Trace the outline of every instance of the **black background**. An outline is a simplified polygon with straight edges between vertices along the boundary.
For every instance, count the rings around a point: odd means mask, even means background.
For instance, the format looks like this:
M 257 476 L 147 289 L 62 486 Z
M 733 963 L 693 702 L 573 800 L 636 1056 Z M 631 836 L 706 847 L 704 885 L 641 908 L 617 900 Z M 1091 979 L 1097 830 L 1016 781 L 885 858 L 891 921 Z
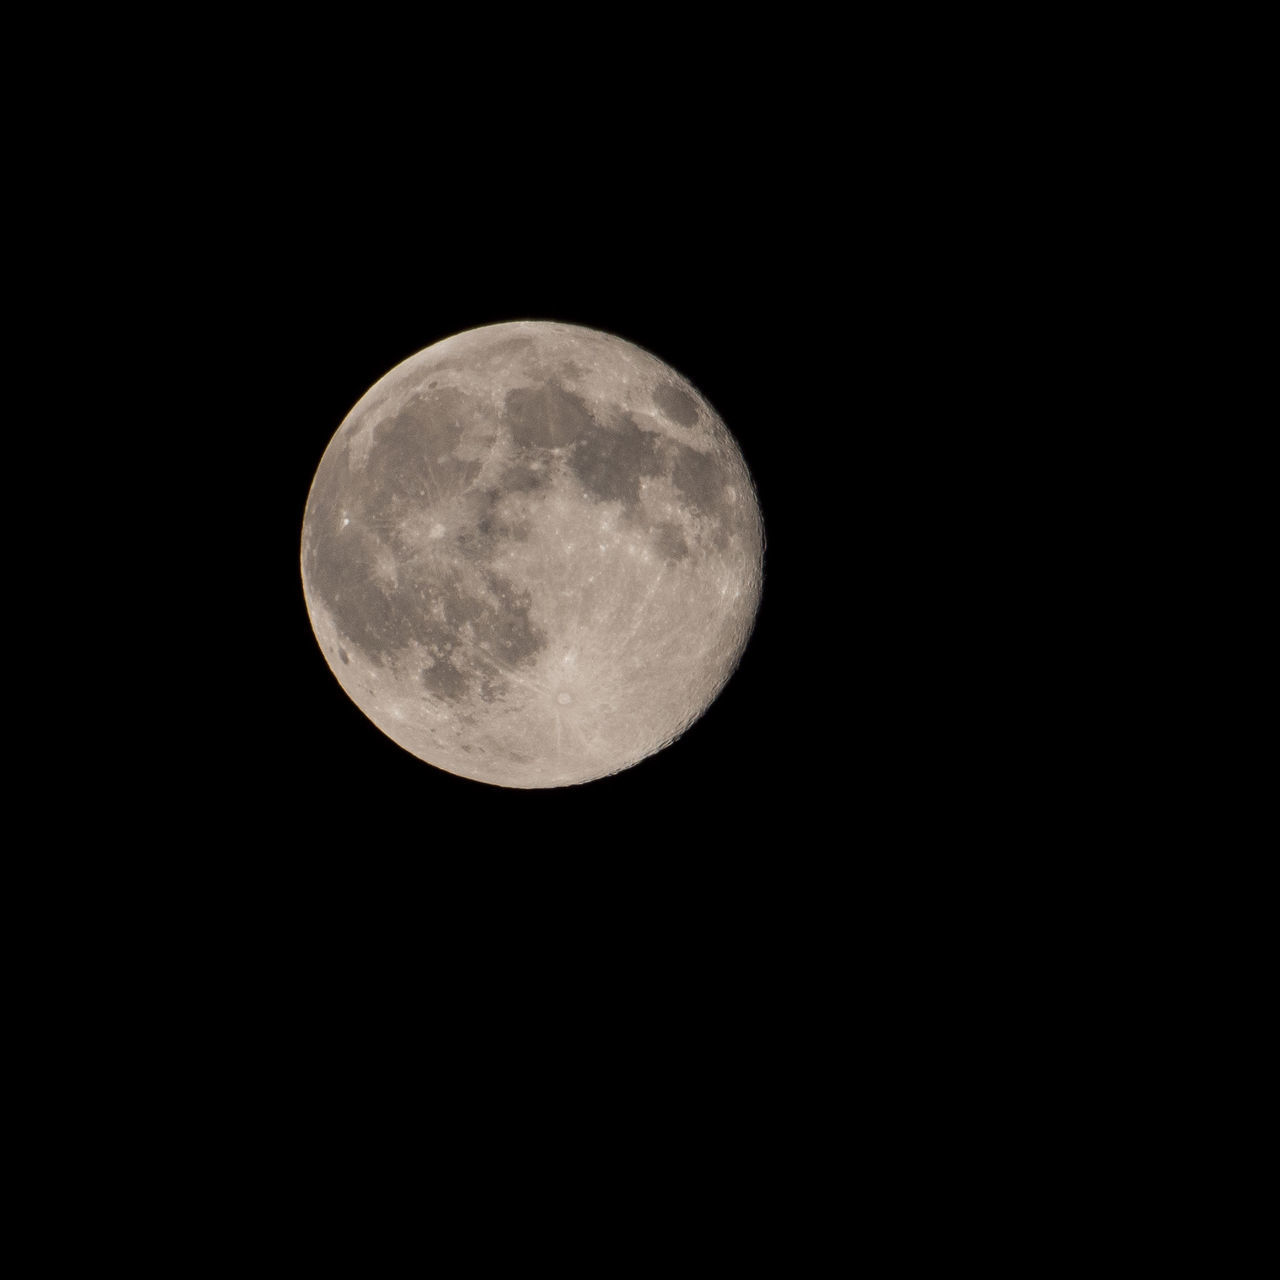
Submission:
M 967 161 L 969 138 L 945 142 L 951 105 L 860 76 L 883 52 L 803 28 L 789 51 L 770 29 L 745 53 L 728 38 L 693 56 L 681 39 L 630 74 L 603 56 L 560 70 L 534 58 L 538 83 L 495 103 L 492 65 L 468 66 L 467 92 L 438 95 L 412 41 L 397 75 L 380 32 L 366 84 L 350 85 L 358 49 L 322 65 L 293 44 L 263 61 L 262 104 L 245 101 L 242 61 L 200 86 L 201 120 L 153 137 L 143 194 L 124 204 L 129 240 L 87 245 L 86 256 L 109 263 L 101 305 L 123 328 L 143 253 L 160 283 L 142 300 L 155 338 L 133 354 L 121 416 L 160 406 L 158 444 L 127 459 L 141 474 L 129 555 L 111 560 L 154 609 L 141 636 L 113 590 L 109 603 L 130 655 L 125 707 L 81 772 L 116 750 L 125 780 L 94 803 L 69 873 L 55 860 L 50 935 L 83 918 L 94 951 L 73 982 L 104 1012 L 103 1044 L 120 1040 L 129 996 L 166 1051 L 246 1082 L 263 1114 L 290 1113 L 316 1149 L 327 1143 L 332 1098 L 365 1113 L 390 1100 L 389 1130 L 440 1065 L 500 1100 L 530 1080 L 512 1107 L 555 1123 L 536 1082 L 539 1053 L 585 1099 L 634 1064 L 646 1078 L 611 1103 L 673 1092 L 732 1160 L 794 1133 L 824 1134 L 853 1094 L 879 1108 L 884 1094 L 855 1081 L 865 1059 L 922 1114 L 981 1030 L 973 1001 L 1019 972 L 1072 875 L 1036 857 L 1072 798 L 1025 813 L 1046 766 L 1032 731 L 1056 668 L 1016 683 L 1017 719 L 992 715 L 993 689 L 1056 623 L 1019 607 L 1034 566 L 991 574 L 1023 528 L 983 494 L 1011 486 L 1030 507 L 1041 493 L 1022 430 L 1057 385 L 1020 400 L 1007 330 L 1038 338 L 1017 298 L 991 297 L 986 242 L 1020 216 Z M 710 709 L 676 744 L 617 776 L 572 788 L 520 792 L 459 779 L 415 759 L 380 733 L 343 693 L 314 641 L 304 603 L 298 556 L 307 491 L 326 444 L 367 387 L 411 354 L 462 329 L 515 319 L 560 320 L 613 332 L 675 366 L 714 405 L 740 444 L 760 495 L 767 541 L 762 609 L 740 667 Z M 286 56 L 314 68 L 321 92 L 277 86 Z M 170 99 L 145 94 L 127 138 L 154 130 Z M 1026 1003 L 1012 997 L 996 1019 L 1017 1030 Z M 114 159 L 103 192 L 130 189 Z
M 66 966 L 62 995 L 35 1001 L 50 1024 L 76 1036 L 56 1114 L 80 1100 L 122 1126 L 106 1153 L 137 1150 L 132 1090 L 185 1160 L 207 1148 L 187 1130 L 196 1115 L 231 1146 L 234 1186 L 262 1170 L 271 1207 L 288 1181 L 270 1148 L 295 1151 L 338 1187 L 380 1160 L 334 1160 L 345 1136 L 394 1135 L 409 1163 L 454 1119 L 476 1164 L 521 1145 L 533 1187 L 563 1148 L 562 1115 L 583 1119 L 592 1173 L 644 1147 L 665 1188 L 684 1174 L 700 1206 L 722 1162 L 763 1199 L 749 1231 L 775 1214 L 779 1184 L 801 1189 L 800 1230 L 785 1230 L 787 1258 L 846 1185 L 828 1171 L 879 1125 L 888 1139 L 863 1176 L 913 1205 L 919 1178 L 966 1186 L 990 1116 L 1023 1088 L 1040 1095 L 1009 1113 L 1020 1141 L 1045 1149 L 1035 1118 L 1115 1058 L 1111 1044 L 1064 1087 L 1038 1085 L 1041 1063 L 1063 1060 L 1063 1023 L 1090 1002 L 1057 997 L 1098 943 L 1097 902 L 1131 922 L 1150 909 L 1117 895 L 1106 873 L 1116 830 L 1079 813 L 1101 773 L 1093 750 L 1051 756 L 1065 662 L 1042 655 L 1069 619 L 1028 518 L 1079 432 L 1044 430 L 1072 376 L 1024 377 L 1046 340 L 1036 312 L 1062 241 L 1037 228 L 1022 143 L 995 149 L 1007 192 L 973 158 L 991 129 L 964 117 L 969 85 L 922 94 L 917 31 L 893 52 L 802 17 L 756 26 L 734 14 L 698 49 L 679 25 L 647 24 L 661 44 L 625 66 L 626 36 L 559 63 L 497 19 L 483 40 L 453 45 L 380 26 L 362 50 L 340 14 L 335 55 L 318 58 L 295 23 L 276 49 L 239 27 L 203 82 L 189 72 L 209 32 L 158 59 L 183 92 L 139 80 L 134 119 L 84 114 L 100 131 L 100 182 L 49 149 L 76 176 L 67 238 L 93 270 L 70 286 L 54 335 L 124 337 L 119 398 L 62 399 L 137 483 L 127 508 L 112 483 L 110 520 L 77 528 L 77 555 L 105 565 L 109 590 L 75 635 L 88 671 L 93 627 L 116 631 L 126 660 L 106 672 L 120 699 L 114 719 L 68 693 L 51 764 L 75 770 L 75 786 L 45 787 L 35 862 L 51 892 L 11 899 L 37 935 L 18 977 Z M 527 317 L 602 328 L 647 348 L 697 385 L 738 440 L 757 484 L 768 538 L 762 611 L 740 667 L 709 711 L 673 746 L 615 777 L 572 788 L 518 792 L 458 779 L 414 759 L 367 722 L 332 677 L 309 628 L 298 563 L 306 493 L 326 444 L 365 389 L 413 352 L 469 327 Z M 529 72 L 527 85 L 495 65 L 495 44 Z M 1018 118 L 1021 98 L 995 94 L 993 118 Z M 990 266 L 1003 256 L 1015 287 L 1001 293 Z M 1028 607 L 1029 588 L 1048 583 L 1051 609 Z M 90 293 L 105 323 L 87 326 L 79 300 Z M 1148 973 L 1122 999 L 1145 1000 Z

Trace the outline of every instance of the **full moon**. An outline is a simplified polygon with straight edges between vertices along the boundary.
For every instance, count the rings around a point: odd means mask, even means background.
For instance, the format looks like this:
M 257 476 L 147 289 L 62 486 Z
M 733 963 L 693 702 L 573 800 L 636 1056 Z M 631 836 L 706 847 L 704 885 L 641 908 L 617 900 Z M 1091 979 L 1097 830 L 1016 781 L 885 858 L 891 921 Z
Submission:
M 415 757 L 450 773 L 506 788 L 548 788 L 582 783 L 622 771 L 673 742 L 706 710 L 734 671 L 749 638 L 760 601 L 764 537 L 756 491 L 739 448 L 714 410 L 683 377 L 647 351 L 609 334 L 566 324 L 532 321 L 493 325 L 457 334 L 413 355 L 381 378 L 347 414 L 320 461 L 307 501 L 300 545 L 305 602 L 319 646 L 342 688 L 376 726 Z

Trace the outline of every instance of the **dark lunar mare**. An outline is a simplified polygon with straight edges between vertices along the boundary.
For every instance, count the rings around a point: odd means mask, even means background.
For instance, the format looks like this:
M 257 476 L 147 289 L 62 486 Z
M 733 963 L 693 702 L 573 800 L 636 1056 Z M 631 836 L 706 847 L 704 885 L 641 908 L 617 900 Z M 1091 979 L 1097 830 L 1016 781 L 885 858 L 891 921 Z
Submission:
M 626 508 L 634 510 L 640 501 L 640 481 L 643 476 L 656 476 L 662 474 L 664 462 L 659 436 L 641 429 L 630 415 L 624 415 L 616 425 L 610 428 L 599 427 L 576 442 L 570 460 L 574 471 L 588 493 L 598 501 L 621 501 Z
M 595 429 L 596 423 L 583 400 L 554 381 L 549 381 L 541 386 L 530 388 L 519 388 L 508 391 L 505 402 L 505 420 L 516 442 L 521 445 L 557 448 L 571 444 L 581 436 Z
M 672 383 L 661 383 L 654 392 L 653 399 L 658 408 L 671 420 L 683 427 L 692 427 L 696 421 L 698 411 L 696 402 L 686 391 Z
M 477 672 L 475 650 L 487 650 L 510 666 L 528 665 L 545 644 L 545 637 L 530 617 L 531 596 L 486 566 L 500 538 L 519 536 L 520 528 L 496 514 L 500 493 L 495 489 L 475 493 L 475 527 L 462 532 L 458 550 L 476 568 L 465 574 L 414 556 L 421 549 L 404 545 L 401 520 L 463 492 L 481 469 L 478 461 L 465 462 L 450 456 L 468 427 L 485 424 L 483 405 L 452 386 L 415 393 L 399 411 L 373 426 L 373 442 L 363 467 L 352 468 L 350 441 L 323 462 L 311 496 L 312 536 L 303 558 L 311 585 L 328 607 L 339 630 L 378 666 L 386 666 L 416 642 L 426 647 L 433 661 L 420 672 L 423 685 L 443 699 L 463 698 L 476 683 L 496 687 L 491 673 Z M 392 584 L 379 571 L 379 558 L 391 551 L 400 579 Z M 464 634 L 471 636 L 472 657 L 459 654 L 457 643 Z M 522 482 L 531 489 L 545 482 L 530 469 Z

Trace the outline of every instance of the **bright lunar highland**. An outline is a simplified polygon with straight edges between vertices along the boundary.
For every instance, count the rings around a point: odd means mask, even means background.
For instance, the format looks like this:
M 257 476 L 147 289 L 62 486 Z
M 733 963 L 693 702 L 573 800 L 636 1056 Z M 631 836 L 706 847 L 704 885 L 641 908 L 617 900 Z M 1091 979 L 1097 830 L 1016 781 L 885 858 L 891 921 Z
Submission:
M 321 650 L 344 690 L 378 728 L 413 755 L 449 773 L 505 787 L 542 788 L 581 783 L 621 771 L 671 743 L 706 710 L 738 664 L 755 620 L 762 584 L 763 529 L 754 486 L 739 449 L 713 409 L 684 378 L 651 354 L 617 337 L 580 327 L 530 320 L 461 332 L 412 356 L 376 382 L 345 418 L 322 457 L 308 497 L 302 533 L 302 577 L 307 607 Z

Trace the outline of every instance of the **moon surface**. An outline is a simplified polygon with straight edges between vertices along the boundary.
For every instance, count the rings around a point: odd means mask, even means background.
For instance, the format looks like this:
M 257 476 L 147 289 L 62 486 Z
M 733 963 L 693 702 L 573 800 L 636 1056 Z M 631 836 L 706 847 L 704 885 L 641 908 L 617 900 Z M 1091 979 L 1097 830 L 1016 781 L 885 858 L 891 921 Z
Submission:
M 344 690 L 378 728 L 413 755 L 452 774 L 504 787 L 539 788 L 579 784 L 624 770 L 671 743 L 707 709 L 736 667 L 750 635 L 760 600 L 764 535 L 755 489 L 739 448 L 713 409 L 684 378 L 651 354 L 617 337 L 577 326 L 529 320 L 461 332 L 414 355 L 382 377 L 348 413 L 322 457 L 309 494 L 302 531 L 302 576 L 307 610 L 324 656 Z

